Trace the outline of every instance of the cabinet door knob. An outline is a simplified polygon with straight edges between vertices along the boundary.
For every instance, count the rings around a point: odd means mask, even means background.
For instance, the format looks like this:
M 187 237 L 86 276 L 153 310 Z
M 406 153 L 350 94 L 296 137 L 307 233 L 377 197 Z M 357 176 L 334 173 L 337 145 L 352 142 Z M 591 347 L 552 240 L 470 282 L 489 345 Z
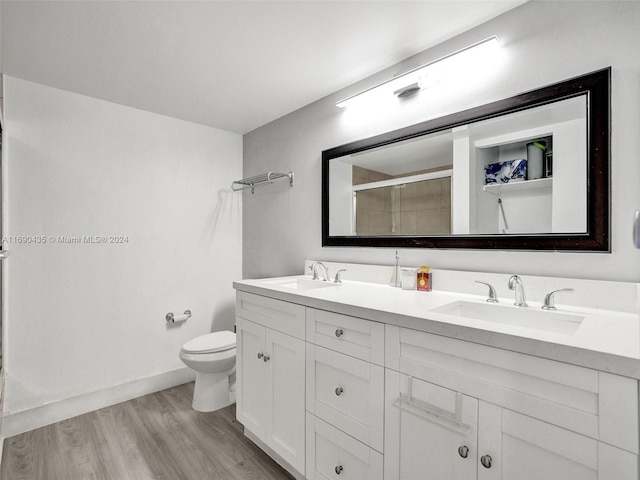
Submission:
M 344 333 L 343 329 L 336 329 L 335 334 L 335 336 L 339 338 L 340 337 L 344 334 Z
M 339 465 L 335 467 L 335 473 L 338 475 L 340 475 L 343 470 L 343 467 L 340 465 Z
M 269 361 L 270 359 L 271 358 L 267 355 L 264 355 L 263 358 L 263 360 L 265 363 Z
M 491 468 L 492 464 L 492 460 L 491 456 L 487 455 L 485 455 L 481 457 L 481 464 L 486 468 Z
M 258 359 L 262 359 L 264 356 L 264 354 L 262 353 L 258 353 L 257 356 Z
M 461 458 L 466 458 L 468 457 L 469 448 L 466 446 L 461 446 L 458 448 L 458 452 Z
M 342 387 L 337 387 L 335 390 L 335 394 L 338 396 L 340 396 L 344 391 Z

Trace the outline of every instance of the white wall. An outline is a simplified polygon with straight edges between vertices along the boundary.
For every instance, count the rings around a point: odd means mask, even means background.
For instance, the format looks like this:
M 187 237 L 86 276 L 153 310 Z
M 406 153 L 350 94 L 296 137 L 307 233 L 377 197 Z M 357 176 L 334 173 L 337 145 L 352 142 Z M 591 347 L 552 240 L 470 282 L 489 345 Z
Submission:
M 5 91 L 4 169 L 6 192 L 5 246 L 11 257 L 3 263 L 4 272 L 6 392 L 5 411 L 10 417 L 18 412 L 169 373 L 184 367 L 177 355 L 182 344 L 190 338 L 216 330 L 234 328 L 234 293 L 231 282 L 241 276 L 241 195 L 229 192 L 230 181 L 241 177 L 242 140 L 239 135 L 130 108 L 6 76 Z M 128 244 L 54 244 L 48 236 L 127 236 Z M 164 317 L 167 312 L 180 313 L 191 308 L 194 317 L 178 327 L 168 328 Z M 47 243 L 17 243 L 10 238 L 19 235 L 47 237 Z
M 612 253 L 576 253 L 411 249 L 400 250 L 402 265 L 429 264 L 436 268 L 633 281 L 640 281 L 640 252 L 632 248 L 630 232 L 634 209 L 640 208 L 640 162 L 637 155 L 640 149 L 640 62 L 640 2 L 564 2 L 547 1 L 528 3 L 400 64 L 247 134 L 244 138 L 244 170 L 251 174 L 270 169 L 295 171 L 296 184 L 291 190 L 273 189 L 253 198 L 246 195 L 243 207 L 243 273 L 245 278 L 300 273 L 305 258 L 362 263 L 392 264 L 394 251 L 387 249 L 321 247 L 321 150 L 509 96 L 603 68 L 612 66 Z M 501 56 L 497 63 L 462 76 L 448 95 L 427 90 L 406 101 L 395 103 L 384 110 L 358 118 L 334 105 L 336 101 L 402 72 L 494 34 L 500 36 Z

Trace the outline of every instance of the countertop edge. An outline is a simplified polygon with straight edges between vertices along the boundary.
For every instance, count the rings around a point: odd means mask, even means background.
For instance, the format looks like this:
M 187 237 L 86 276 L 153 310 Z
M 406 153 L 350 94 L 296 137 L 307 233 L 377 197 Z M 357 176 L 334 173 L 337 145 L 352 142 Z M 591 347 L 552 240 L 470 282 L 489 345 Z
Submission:
M 636 379 L 640 379 L 640 361 L 633 358 L 534 339 L 458 325 L 422 318 L 392 313 L 354 305 L 350 305 L 276 290 L 256 285 L 250 285 L 240 282 L 232 282 L 235 290 L 276 299 L 312 308 L 324 310 L 386 324 L 398 326 L 469 342 L 562 362 Z

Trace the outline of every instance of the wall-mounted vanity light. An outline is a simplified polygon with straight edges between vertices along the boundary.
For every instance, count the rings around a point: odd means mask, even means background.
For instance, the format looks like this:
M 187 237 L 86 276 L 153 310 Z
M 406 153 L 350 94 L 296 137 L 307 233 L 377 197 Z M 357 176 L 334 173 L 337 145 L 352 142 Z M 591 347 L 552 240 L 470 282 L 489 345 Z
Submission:
M 494 51 L 498 44 L 498 36 L 492 36 L 428 63 L 396 76 L 386 81 L 337 102 L 336 106 L 343 108 L 360 101 L 375 101 L 376 97 L 388 98 L 392 94 L 400 98 L 411 96 L 423 89 L 431 87 L 440 81 L 444 75 L 455 75 L 461 66 L 477 65 L 481 62 L 486 62 L 490 53 Z

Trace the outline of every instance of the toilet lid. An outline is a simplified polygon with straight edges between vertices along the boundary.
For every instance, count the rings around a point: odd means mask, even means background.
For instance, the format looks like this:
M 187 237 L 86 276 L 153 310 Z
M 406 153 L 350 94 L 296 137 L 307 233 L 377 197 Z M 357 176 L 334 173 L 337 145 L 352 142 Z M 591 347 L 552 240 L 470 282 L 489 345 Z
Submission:
M 236 333 L 229 331 L 219 331 L 197 337 L 185 343 L 182 348 L 186 353 L 210 353 L 227 350 L 236 347 Z

